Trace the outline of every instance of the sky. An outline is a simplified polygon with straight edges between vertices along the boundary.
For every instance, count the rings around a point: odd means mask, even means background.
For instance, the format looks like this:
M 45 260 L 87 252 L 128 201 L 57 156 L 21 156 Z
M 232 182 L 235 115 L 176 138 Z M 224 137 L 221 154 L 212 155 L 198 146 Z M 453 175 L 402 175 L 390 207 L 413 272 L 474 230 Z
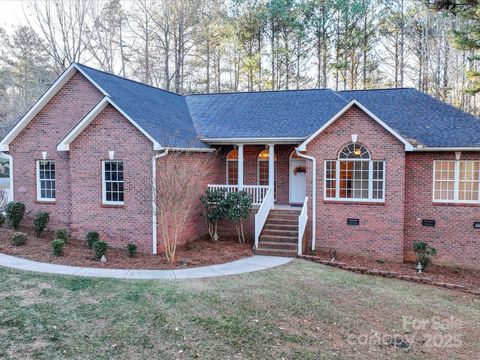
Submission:
M 21 0 L 0 0 L 0 26 L 5 28 L 9 31 L 11 26 L 14 26 L 25 22 L 23 13 L 22 4 Z

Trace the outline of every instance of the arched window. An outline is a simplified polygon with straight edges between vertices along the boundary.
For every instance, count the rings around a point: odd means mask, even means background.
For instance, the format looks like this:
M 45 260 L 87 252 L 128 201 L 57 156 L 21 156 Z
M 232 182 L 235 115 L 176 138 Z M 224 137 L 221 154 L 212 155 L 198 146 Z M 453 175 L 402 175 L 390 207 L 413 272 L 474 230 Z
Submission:
M 327 199 L 337 200 L 384 201 L 384 172 L 385 166 L 384 161 L 372 160 L 368 149 L 362 145 L 357 143 L 350 143 L 340 150 L 337 160 L 329 160 L 325 161 L 324 187 L 325 191 L 324 197 Z
M 258 185 L 265 185 L 263 186 L 269 185 L 269 151 L 270 150 L 266 149 L 260 152 L 258 156 Z M 276 188 L 277 175 L 276 177 L 277 172 L 277 168 L 276 164 L 277 158 L 275 154 L 275 160 L 274 158 L 275 163 L 274 168 L 275 176 L 275 186 Z
M 354 143 L 350 143 L 341 150 L 338 157 L 340 159 L 370 159 L 370 155 L 369 152 L 363 145 Z
M 227 155 L 226 162 L 226 170 L 227 184 L 230 185 L 237 185 L 238 183 L 238 150 L 235 149 L 230 151 Z

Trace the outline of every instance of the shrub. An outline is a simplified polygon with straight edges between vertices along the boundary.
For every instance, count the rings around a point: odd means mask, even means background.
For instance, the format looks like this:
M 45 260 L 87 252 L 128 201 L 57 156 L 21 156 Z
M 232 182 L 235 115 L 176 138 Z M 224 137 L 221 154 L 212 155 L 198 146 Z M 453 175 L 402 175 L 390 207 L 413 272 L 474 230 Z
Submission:
M 203 249 L 203 248 L 202 244 L 198 242 L 193 241 L 185 244 L 185 249 L 189 251 L 199 251 Z
M 64 251 L 64 247 L 65 243 L 63 239 L 56 239 L 52 241 L 52 254 L 55 256 L 63 256 Z
M 68 233 L 66 229 L 60 229 L 55 231 L 55 239 L 60 239 L 64 241 L 66 244 L 68 241 Z
M 213 241 L 218 241 L 218 235 L 217 231 L 218 227 L 218 222 L 226 217 L 227 213 L 225 204 L 226 194 L 224 190 L 217 190 L 207 189 L 204 194 L 199 198 L 204 208 L 204 211 L 207 222 L 208 230 L 210 236 Z
M 137 251 L 137 245 L 133 243 L 129 243 L 127 246 L 127 250 L 129 257 L 134 257 Z
M 246 242 L 244 234 L 243 224 L 247 219 L 250 213 L 252 206 L 252 198 L 247 192 L 243 191 L 236 192 L 227 193 L 225 200 L 225 204 L 226 218 L 235 224 L 237 231 L 238 238 L 240 243 L 244 243 Z
M 27 234 L 20 232 L 16 232 L 13 234 L 12 241 L 13 245 L 16 246 L 21 246 L 25 244 L 27 240 Z
M 19 202 L 9 202 L 6 207 L 5 211 L 6 211 L 7 218 L 11 223 L 14 229 L 17 230 L 24 215 L 25 211 L 25 206 L 23 203 Z
M 99 232 L 93 231 L 89 232 L 88 232 L 86 236 L 87 242 L 89 249 L 93 249 L 93 244 L 98 241 L 100 241 L 100 237 L 98 233 Z
M 413 247 L 413 249 L 416 255 L 417 263 L 419 262 L 422 266 L 422 269 L 424 272 L 431 263 L 431 257 L 435 256 L 437 254 L 437 250 L 435 248 L 431 247 L 426 243 L 424 242 L 420 241 L 418 242 L 414 242 Z
M 105 242 L 101 241 L 96 241 L 93 245 L 93 249 L 95 254 L 95 258 L 98 260 L 100 260 L 104 254 L 105 255 L 106 255 L 107 249 L 107 245 Z
M 4 214 L 0 213 L 0 226 L 1 228 L 4 224 L 6 220 L 6 218 Z
M 49 212 L 39 211 L 35 213 L 33 221 L 36 233 L 37 236 L 40 237 L 42 233 L 46 228 L 48 224 L 49 220 Z

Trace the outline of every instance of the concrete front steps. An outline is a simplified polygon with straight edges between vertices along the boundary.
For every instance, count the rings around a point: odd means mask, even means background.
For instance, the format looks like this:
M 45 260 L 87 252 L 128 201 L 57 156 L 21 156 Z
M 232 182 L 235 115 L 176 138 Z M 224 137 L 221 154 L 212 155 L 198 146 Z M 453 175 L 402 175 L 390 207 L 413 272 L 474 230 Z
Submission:
M 294 209 L 290 210 L 282 209 L 272 209 L 269 214 L 263 229 L 260 235 L 258 247 L 255 251 L 255 254 L 260 255 L 280 256 L 289 257 L 296 257 L 298 248 L 298 217 L 301 211 Z

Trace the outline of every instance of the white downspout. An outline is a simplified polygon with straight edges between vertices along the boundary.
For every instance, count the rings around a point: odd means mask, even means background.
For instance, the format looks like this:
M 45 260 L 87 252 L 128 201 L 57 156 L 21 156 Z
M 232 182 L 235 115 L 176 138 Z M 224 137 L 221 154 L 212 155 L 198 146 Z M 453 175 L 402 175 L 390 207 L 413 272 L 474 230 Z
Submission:
M 157 196 L 156 177 L 156 161 L 157 159 L 167 155 L 169 151 L 168 149 L 165 149 L 163 153 L 155 154 L 152 158 L 152 254 L 157 255 L 157 209 L 156 200 Z
M 314 251 L 316 246 L 316 209 L 317 205 L 316 198 L 316 159 L 315 157 L 303 154 L 296 147 L 295 149 L 296 153 L 298 156 L 312 161 L 312 168 L 313 166 L 312 175 L 312 231 L 311 250 Z
M 9 160 L 9 199 L 7 200 L 12 201 L 14 200 L 14 193 L 13 174 L 13 157 L 10 155 L 3 152 L 2 151 L 1 155 Z

